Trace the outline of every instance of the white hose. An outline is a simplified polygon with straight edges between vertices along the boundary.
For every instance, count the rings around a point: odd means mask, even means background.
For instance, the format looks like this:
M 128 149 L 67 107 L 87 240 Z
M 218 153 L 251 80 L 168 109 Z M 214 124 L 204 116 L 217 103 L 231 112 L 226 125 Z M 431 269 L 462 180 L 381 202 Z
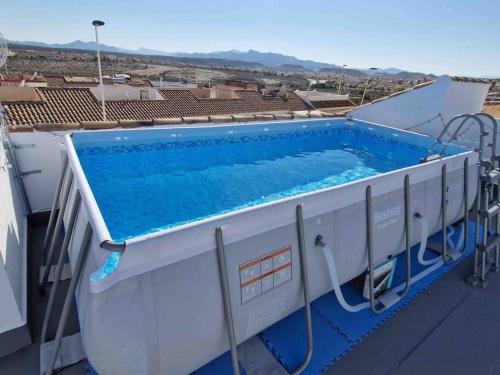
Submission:
M 456 251 L 460 251 L 465 252 L 466 249 L 465 248 L 466 245 L 464 244 L 465 228 L 465 224 L 466 223 L 462 222 L 461 227 L 461 232 L 459 238 L 455 247 L 458 250 Z
M 354 305 L 349 304 L 345 299 L 342 292 L 338 277 L 336 266 L 332 252 L 328 246 L 322 242 L 321 237 L 318 238 L 315 244 L 321 248 L 327 263 L 330 279 L 333 289 L 338 301 L 343 308 L 350 312 L 358 312 L 370 307 L 370 303 L 369 301 Z M 430 260 L 424 260 L 424 254 L 426 249 L 428 236 L 428 226 L 427 222 L 421 214 L 414 215 L 420 220 L 421 226 L 420 245 L 418 253 L 418 261 L 423 265 L 432 265 L 410 279 L 410 284 L 417 282 L 436 270 L 444 264 L 441 256 Z M 397 293 L 405 289 L 405 282 L 392 289 Z M 463 243 L 463 235 L 464 229 L 462 226 L 462 232 L 457 244 L 457 249 L 461 247 Z M 454 232 L 453 230 L 448 238 L 451 241 L 451 236 Z M 451 243 L 453 247 L 453 241 Z
M 428 260 L 424 260 L 424 254 L 426 250 L 429 231 L 428 228 L 428 224 L 424 217 L 418 213 L 414 216 L 419 220 L 421 227 L 420 246 L 418 252 L 418 262 L 422 265 L 431 265 L 436 263 L 442 258 L 436 257 L 432 259 Z
M 446 237 L 448 246 L 452 249 L 455 249 L 455 244 L 453 243 L 452 236 L 454 235 L 455 231 L 454 227 L 451 225 L 450 224 L 447 228 L 449 232 L 448 233 Z
M 364 302 L 354 306 L 349 304 L 345 299 L 342 293 L 335 264 L 334 258 L 330 249 L 328 246 L 324 245 L 321 248 L 325 257 L 327 264 L 329 272 L 331 283 L 336 296 L 338 301 L 342 307 L 346 310 L 350 312 L 357 312 L 370 307 L 370 302 Z

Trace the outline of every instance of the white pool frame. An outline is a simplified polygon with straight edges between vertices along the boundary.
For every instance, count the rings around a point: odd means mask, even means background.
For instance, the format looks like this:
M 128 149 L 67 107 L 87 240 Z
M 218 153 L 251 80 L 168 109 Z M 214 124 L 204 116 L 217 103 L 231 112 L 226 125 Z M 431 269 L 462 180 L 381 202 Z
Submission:
M 365 202 L 365 192 L 368 185 L 372 187 L 374 212 L 377 216 L 374 231 L 374 253 L 376 261 L 404 250 L 404 178 L 409 175 L 411 192 L 411 211 L 421 213 L 429 224 L 430 235 L 440 230 L 441 176 L 443 163 L 447 165 L 447 224 L 455 223 L 464 216 L 464 160 L 468 160 L 468 203 L 472 206 L 477 190 L 477 154 L 471 151 L 358 180 L 348 183 L 212 217 L 128 240 L 118 268 L 103 280 L 91 280 L 91 274 L 104 264 L 110 253 L 100 245 L 112 240 L 81 166 L 69 134 L 66 140 L 70 171 L 74 177 L 66 212 L 70 211 L 78 189 L 82 199 L 69 249 L 70 261 L 74 268 L 85 227 L 90 223 L 93 233 L 82 276 L 76 295 L 83 342 L 87 356 L 98 372 L 104 374 L 183 374 L 191 372 L 228 350 L 229 346 L 225 323 L 216 252 L 215 227 L 223 228 L 229 287 L 235 325 L 236 342 L 240 343 L 302 307 L 303 301 L 295 215 L 297 205 L 303 208 L 305 239 L 311 298 L 315 299 L 332 289 L 324 259 L 314 244 L 314 238 L 320 233 L 333 251 L 342 284 L 367 270 Z M 290 281 L 246 303 L 241 304 L 239 266 L 279 248 L 291 245 L 292 277 Z M 239 135 L 247 132 L 308 127 L 326 126 L 326 119 L 254 124 L 193 126 L 187 127 L 172 126 L 145 130 L 139 129 L 84 132 L 91 138 L 94 134 L 105 143 L 119 134 L 126 134 L 135 139 L 157 132 L 187 136 L 214 136 L 236 131 Z M 426 136 L 366 122 L 357 126 L 376 129 L 390 137 L 399 137 L 402 141 L 429 140 Z M 411 245 L 419 242 L 419 227 L 412 225 Z M 69 214 L 65 214 L 65 223 L 69 221 Z

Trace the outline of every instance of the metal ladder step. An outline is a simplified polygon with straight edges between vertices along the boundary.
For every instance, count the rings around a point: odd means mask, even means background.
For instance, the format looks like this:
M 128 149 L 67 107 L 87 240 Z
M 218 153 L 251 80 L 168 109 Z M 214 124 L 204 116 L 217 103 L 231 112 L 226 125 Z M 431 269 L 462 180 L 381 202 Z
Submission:
M 428 156 L 420 160 L 422 161 L 419 162 L 424 163 L 441 159 L 445 156 L 441 154 L 434 154 L 429 156 Z
M 499 234 L 495 234 L 487 237 L 486 245 L 480 244 L 479 243 L 478 248 L 480 251 L 487 252 L 491 251 L 494 248 L 499 244 L 500 244 L 500 236 Z
M 485 210 L 481 211 L 481 215 L 483 218 L 487 218 L 489 220 L 491 219 L 495 216 L 499 214 L 500 210 L 500 202 L 494 202 L 489 206 L 487 210 Z
M 485 183 L 498 183 L 500 180 L 500 170 L 498 169 L 493 169 L 486 174 L 483 179 Z
M 443 249 L 442 244 L 432 240 L 428 240 L 427 244 L 427 248 L 439 254 L 443 254 Z M 459 258 L 463 255 L 463 253 L 456 249 L 447 249 L 446 252 L 446 256 L 448 261 L 453 261 Z
M 386 310 L 401 300 L 401 296 L 396 292 L 393 290 L 389 290 L 384 293 L 380 296 L 378 297 L 377 301 L 383 305 Z

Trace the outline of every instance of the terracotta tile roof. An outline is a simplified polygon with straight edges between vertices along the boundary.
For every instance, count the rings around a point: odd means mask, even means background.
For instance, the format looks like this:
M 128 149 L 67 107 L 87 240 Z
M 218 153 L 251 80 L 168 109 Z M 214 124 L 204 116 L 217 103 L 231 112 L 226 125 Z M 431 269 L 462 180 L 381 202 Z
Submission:
M 63 89 L 49 88 L 40 88 L 35 89 L 44 100 L 37 102 L 5 102 L 4 107 L 9 125 L 28 125 L 52 123 L 79 123 L 83 121 L 96 121 L 102 119 L 101 111 L 98 103 L 95 97 L 89 89 L 67 88 Z
M 190 90 L 176 89 L 164 89 L 159 92 L 166 99 L 162 100 L 128 100 L 106 101 L 107 119 L 111 121 L 128 120 L 145 120 L 181 117 L 194 117 L 231 114 L 256 113 L 286 111 L 303 111 L 309 109 L 303 101 L 293 92 L 289 93 L 288 98 L 264 97 L 255 91 L 243 90 L 237 90 L 238 99 L 199 99 Z M 36 102 L 4 102 L 4 107 L 6 112 L 9 125 L 66 124 L 79 124 L 90 121 L 98 121 L 102 119 L 100 104 L 89 88 L 36 88 L 37 92 L 43 100 Z

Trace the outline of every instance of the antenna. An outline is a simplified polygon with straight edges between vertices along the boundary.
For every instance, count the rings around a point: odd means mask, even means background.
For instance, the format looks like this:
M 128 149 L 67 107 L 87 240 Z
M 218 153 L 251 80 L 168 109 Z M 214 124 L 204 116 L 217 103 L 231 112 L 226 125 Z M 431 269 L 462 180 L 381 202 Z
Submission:
M 5 39 L 1 33 L 0 34 L 0 68 L 5 65 L 5 69 L 7 74 L 8 74 L 7 65 L 6 65 L 8 53 L 8 49 L 6 40 Z

